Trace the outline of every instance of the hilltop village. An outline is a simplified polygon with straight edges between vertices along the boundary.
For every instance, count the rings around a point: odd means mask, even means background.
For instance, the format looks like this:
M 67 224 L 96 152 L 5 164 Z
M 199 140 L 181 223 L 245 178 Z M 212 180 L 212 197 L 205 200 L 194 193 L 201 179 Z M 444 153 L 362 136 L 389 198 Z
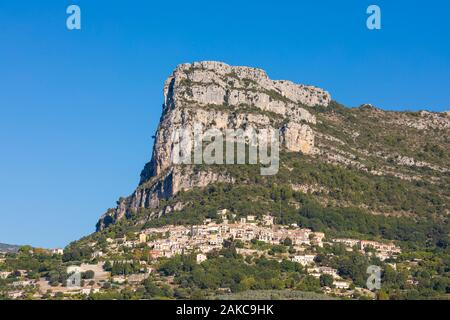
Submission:
M 156 258 L 166 257 L 170 258 L 187 250 L 199 252 L 198 259 L 201 263 L 206 253 L 216 250 L 221 249 L 225 240 L 231 240 L 240 241 L 245 244 L 257 241 L 272 245 L 285 244 L 292 247 L 297 254 L 290 259 L 305 266 L 314 262 L 314 255 L 301 255 L 309 248 L 316 246 L 323 247 L 325 234 L 321 232 L 313 232 L 309 229 L 301 228 L 294 224 L 290 226 L 274 225 L 273 217 L 269 215 L 263 216 L 261 220 L 257 220 L 255 216 L 250 215 L 230 224 L 228 218 L 223 218 L 221 224 L 206 219 L 203 225 L 189 226 L 169 226 L 158 228 L 146 229 L 139 235 L 139 239 L 134 241 L 127 241 L 123 238 L 123 245 L 130 247 L 136 246 L 140 243 L 145 243 L 152 248 L 151 255 Z M 375 249 L 374 254 L 383 261 L 401 252 L 400 248 L 391 243 L 382 243 L 374 241 L 368 241 L 353 239 L 332 239 L 331 242 L 342 243 L 351 250 L 356 247 L 363 252 L 367 248 Z M 252 249 L 238 248 L 238 252 L 244 255 L 258 254 L 258 250 Z M 220 211 L 219 216 L 226 216 L 227 210 Z
M 349 252 L 353 252 L 382 261 L 391 261 L 391 265 L 395 268 L 395 257 L 402 252 L 399 247 L 392 243 L 341 238 L 327 239 L 325 234 L 295 225 L 285 226 L 274 224 L 273 216 L 265 215 L 259 218 L 251 215 L 238 219 L 226 210 L 220 210 L 217 221 L 205 219 L 202 225 L 181 226 L 170 225 L 157 228 L 149 228 L 116 238 L 108 237 L 99 241 L 86 243 L 89 256 L 84 256 L 79 264 L 66 272 L 66 276 L 59 274 L 55 277 L 51 273 L 42 278 L 29 270 L 4 270 L 0 272 L 0 278 L 11 279 L 7 295 L 11 298 L 36 298 L 90 296 L 114 289 L 124 289 L 137 290 L 146 280 L 151 279 L 157 283 L 176 289 L 178 285 L 173 277 L 164 277 L 164 264 L 183 256 L 191 256 L 197 265 L 206 264 L 210 257 L 214 257 L 231 244 L 236 252 L 250 262 L 252 258 L 265 259 L 279 263 L 289 263 L 308 277 L 320 280 L 322 292 L 335 296 L 352 297 L 356 293 L 373 299 L 376 295 L 362 286 L 357 286 L 337 269 L 323 263 L 324 247 L 340 246 Z M 47 254 L 53 257 L 62 256 L 64 262 L 74 252 L 71 248 L 47 250 L 30 248 L 23 254 Z M 80 282 L 72 284 L 74 272 L 80 275 Z M 221 287 L 220 292 L 231 292 L 231 288 Z M 0 261 L 0 266 L 8 259 L 5 255 Z

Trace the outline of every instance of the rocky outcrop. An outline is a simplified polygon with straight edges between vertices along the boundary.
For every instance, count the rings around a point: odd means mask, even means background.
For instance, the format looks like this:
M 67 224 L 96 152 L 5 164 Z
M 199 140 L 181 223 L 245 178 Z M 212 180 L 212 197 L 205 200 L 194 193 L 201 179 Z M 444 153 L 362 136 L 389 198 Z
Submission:
M 318 106 L 327 106 L 331 100 L 329 93 L 319 88 L 297 84 L 282 80 L 271 80 L 263 70 L 246 67 L 235 67 L 219 62 L 206 61 L 179 65 L 165 83 L 162 117 L 157 130 L 151 161 L 143 169 L 139 186 L 130 197 L 119 200 L 118 206 L 104 214 L 97 225 L 99 229 L 127 215 L 129 211 L 144 208 L 157 208 L 160 199 L 167 199 L 182 190 L 188 190 L 194 187 L 203 187 L 213 182 L 233 182 L 233 178 L 224 173 L 213 172 L 207 168 L 195 172 L 190 166 L 177 166 L 172 162 L 177 141 L 173 139 L 179 129 L 183 129 L 193 133 L 194 126 L 200 126 L 205 129 L 215 128 L 220 130 L 233 129 L 272 129 L 280 131 L 280 138 L 283 147 L 292 152 L 312 153 L 314 149 L 314 133 L 310 126 L 316 123 L 316 118 L 306 108 Z
M 393 116 L 389 119 L 389 122 L 395 125 L 400 126 L 404 126 L 417 129 L 421 131 L 430 130 L 434 130 L 445 131 L 450 129 L 450 114 L 448 111 L 444 112 L 440 112 L 420 111 L 421 112 L 409 113 L 398 113 Z
M 296 152 L 301 152 L 305 154 L 309 154 L 313 152 L 314 142 L 314 134 L 312 130 L 308 125 L 304 125 L 294 122 L 290 122 L 281 128 L 282 135 L 281 136 L 285 146 L 289 151 Z

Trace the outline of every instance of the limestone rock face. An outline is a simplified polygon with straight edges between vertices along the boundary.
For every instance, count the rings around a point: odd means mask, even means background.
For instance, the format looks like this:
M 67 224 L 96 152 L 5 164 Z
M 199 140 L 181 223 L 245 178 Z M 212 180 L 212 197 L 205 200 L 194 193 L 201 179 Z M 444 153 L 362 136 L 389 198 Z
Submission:
M 290 151 L 295 152 L 301 152 L 305 154 L 309 154 L 313 152 L 314 142 L 314 134 L 311 128 L 307 125 L 299 124 L 295 122 L 290 122 L 281 129 L 282 134 L 281 136 L 284 142 L 285 147 Z
M 188 101 L 194 101 L 200 105 L 214 104 L 219 105 L 226 104 L 237 106 L 241 104 L 251 104 L 260 109 L 270 111 L 284 115 L 288 109 L 298 108 L 298 104 L 310 106 L 320 105 L 325 106 L 329 104 L 331 100 L 330 94 L 322 89 L 310 86 L 299 85 L 289 81 L 279 80 L 271 80 L 263 70 L 246 67 L 235 67 L 219 62 L 206 61 L 179 65 L 165 83 L 164 94 L 166 98 L 166 107 L 175 108 L 179 102 Z
M 160 199 L 167 199 L 182 190 L 188 190 L 195 187 L 203 187 L 213 182 L 233 182 L 233 179 L 225 174 L 211 171 L 207 168 L 201 171 L 194 171 L 188 166 L 180 167 L 172 163 L 176 143 L 173 138 L 181 128 L 192 132 L 195 126 L 200 126 L 204 129 L 216 128 L 220 130 L 233 129 L 271 129 L 280 130 L 280 137 L 283 147 L 292 152 L 312 153 L 314 149 L 314 133 L 310 126 L 316 123 L 316 118 L 306 108 L 318 106 L 328 106 L 331 100 L 330 94 L 322 89 L 282 80 L 271 80 L 263 70 L 254 68 L 230 66 L 220 62 L 206 61 L 179 65 L 164 83 L 164 101 L 162 115 L 155 137 L 152 159 L 143 169 L 139 186 L 131 196 L 120 200 L 117 208 L 104 214 L 98 224 L 99 230 L 110 223 L 122 218 L 130 211 L 142 208 L 157 208 Z

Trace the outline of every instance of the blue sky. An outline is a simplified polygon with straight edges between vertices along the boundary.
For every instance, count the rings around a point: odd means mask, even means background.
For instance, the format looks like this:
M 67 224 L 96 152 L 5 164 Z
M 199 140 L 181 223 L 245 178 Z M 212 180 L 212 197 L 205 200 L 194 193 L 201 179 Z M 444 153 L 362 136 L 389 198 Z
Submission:
M 264 68 L 273 79 L 286 79 L 322 87 L 330 91 L 334 99 L 349 106 L 371 103 L 387 109 L 408 110 L 426 109 L 438 111 L 450 110 L 450 28 L 447 20 L 450 4 L 448 0 L 412 1 L 357 0 L 335 1 L 159 1 L 159 5 L 151 1 L 11 1 L 0 1 L 0 242 L 58 247 L 92 232 L 98 217 L 120 197 L 130 194 L 138 182 L 140 170 L 151 155 L 152 140 L 161 112 L 163 82 L 177 64 L 199 60 L 218 60 L 237 65 L 245 65 Z M 366 27 L 366 8 L 372 3 L 380 5 L 382 12 L 382 30 L 370 32 Z M 82 31 L 66 30 L 66 7 L 71 4 L 80 5 L 82 12 Z

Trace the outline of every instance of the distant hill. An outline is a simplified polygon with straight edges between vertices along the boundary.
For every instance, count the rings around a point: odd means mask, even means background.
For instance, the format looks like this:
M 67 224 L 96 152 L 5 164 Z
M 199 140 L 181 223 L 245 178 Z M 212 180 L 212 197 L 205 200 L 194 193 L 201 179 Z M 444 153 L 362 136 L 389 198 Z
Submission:
M 0 243 L 0 253 L 14 253 L 18 251 L 20 247 L 21 246 L 16 245 L 12 245 Z

